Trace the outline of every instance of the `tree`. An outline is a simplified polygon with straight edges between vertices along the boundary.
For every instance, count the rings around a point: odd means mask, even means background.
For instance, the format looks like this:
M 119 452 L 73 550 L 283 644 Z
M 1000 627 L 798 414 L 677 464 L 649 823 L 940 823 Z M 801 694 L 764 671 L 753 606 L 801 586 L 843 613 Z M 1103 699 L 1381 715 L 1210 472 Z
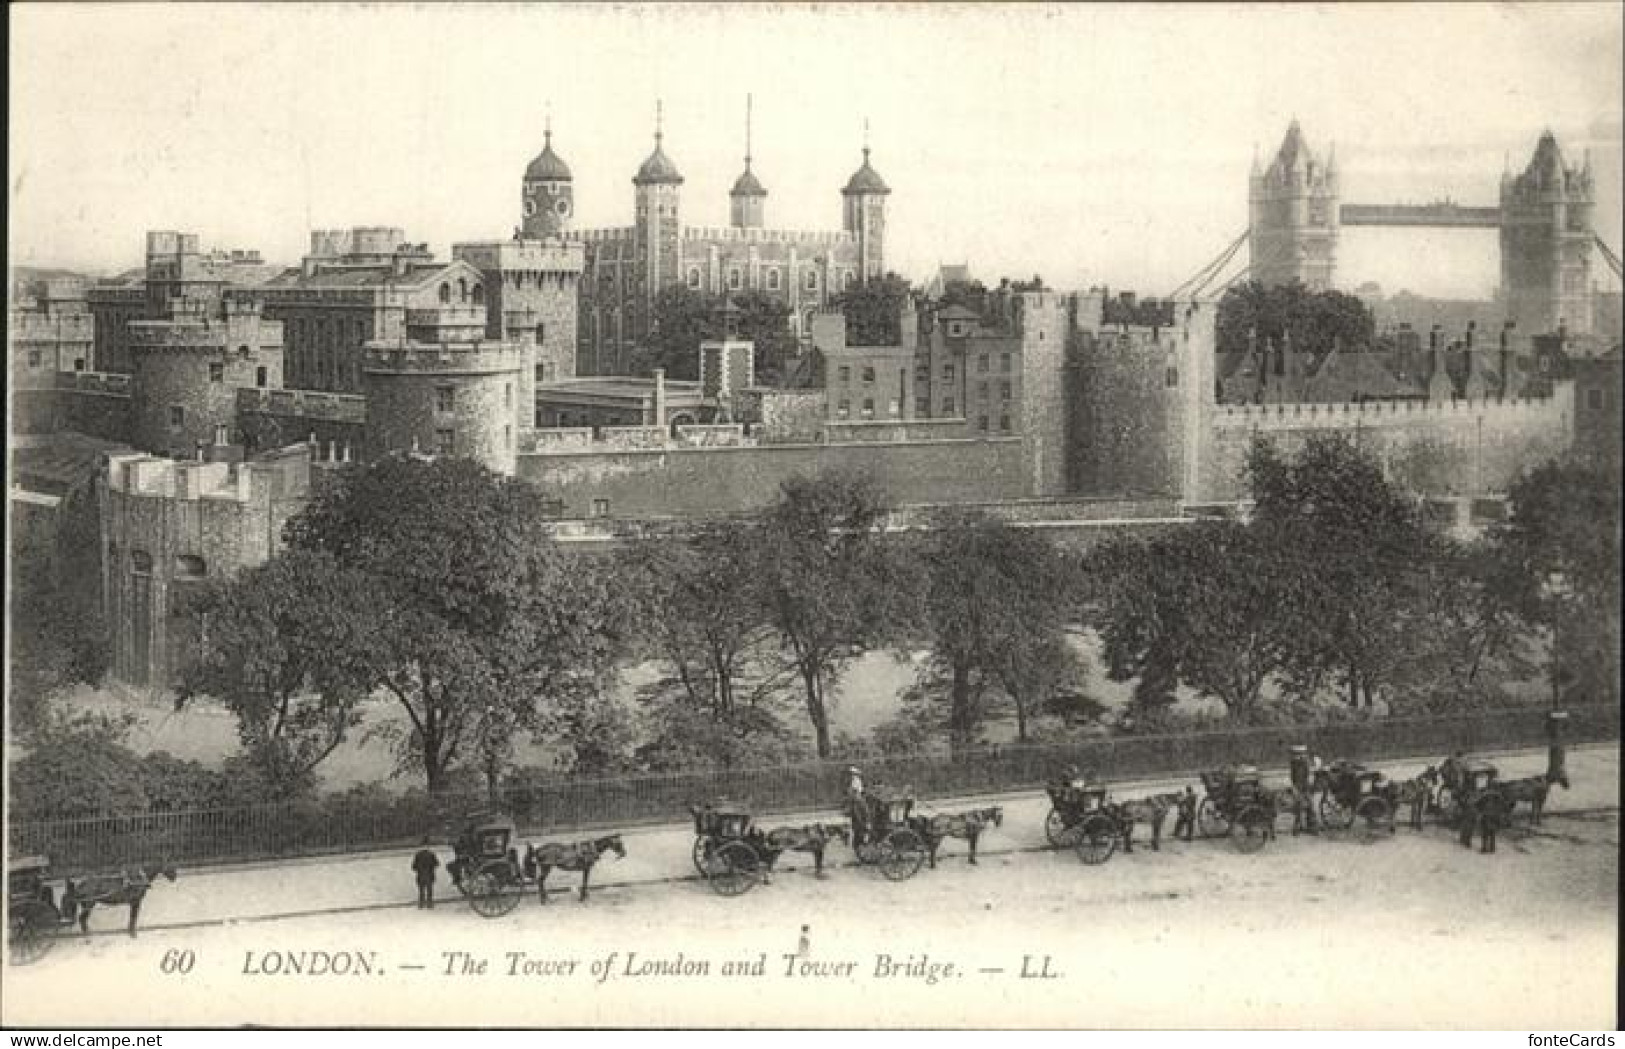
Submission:
M 845 290 L 833 298 L 833 304 L 846 318 L 847 344 L 857 346 L 899 346 L 901 339 L 900 319 L 903 310 L 908 307 L 911 295 L 909 284 L 895 273 L 888 273 L 884 277 L 873 279 Z
M 177 708 L 204 694 L 220 699 L 236 718 L 243 746 L 273 784 L 300 782 L 334 751 L 360 719 L 359 708 L 369 685 L 369 661 L 364 657 L 371 640 L 373 594 L 369 576 L 340 565 L 321 551 L 291 550 L 263 565 L 204 588 L 184 609 L 196 624 L 193 645 L 178 677 Z
M 738 337 L 752 341 L 755 379 L 759 385 L 778 385 L 784 377 L 786 364 L 797 351 L 796 339 L 791 331 L 788 306 L 764 292 L 752 290 L 733 294 L 731 300 L 737 312 L 736 329 Z
M 735 336 L 754 342 L 753 361 L 758 383 L 775 383 L 782 377 L 786 361 L 797 348 L 789 324 L 789 307 L 762 291 L 750 290 L 715 296 L 675 284 L 657 295 L 654 310 L 656 325 L 649 342 L 632 365 L 635 372 L 647 375 L 656 368 L 664 368 L 669 379 L 693 381 L 699 378 L 699 347 L 702 341 L 723 337 L 721 309 L 730 301 L 735 312 Z
M 1527 472 L 1509 491 L 1508 516 L 1488 537 L 1494 571 L 1490 584 L 1497 605 L 1552 633 L 1551 655 L 1548 667 L 1555 702 L 1567 702 L 1571 697 L 1602 702 L 1619 696 L 1621 494 L 1618 477 L 1583 464 L 1551 462 Z
M 1254 441 L 1247 463 L 1256 508 L 1249 527 L 1265 551 L 1280 561 L 1290 583 L 1279 590 L 1275 607 L 1283 625 L 1285 670 L 1299 696 L 1312 696 L 1324 682 L 1340 681 L 1351 707 L 1369 706 L 1390 681 L 1405 651 L 1406 627 L 1427 585 L 1429 539 L 1412 504 L 1386 482 L 1377 463 L 1342 434 L 1312 434 L 1295 458 L 1283 456 L 1269 441 Z
M 988 289 L 978 280 L 955 280 L 947 282 L 937 303 L 938 307 L 959 306 L 972 311 L 980 317 L 986 317 L 988 310 Z
M 1258 347 L 1277 344 L 1289 335 L 1293 351 L 1323 354 L 1338 345 L 1347 350 L 1364 350 L 1373 344 L 1375 320 L 1368 306 L 1356 297 L 1333 290 L 1314 292 L 1299 284 L 1266 287 L 1257 281 L 1231 287 L 1220 300 L 1216 324 L 1216 340 L 1219 353 L 1245 352 L 1255 340 Z
M 832 751 L 825 693 L 847 663 L 866 648 L 883 642 L 909 613 L 912 582 L 878 530 L 888 512 L 882 490 L 866 475 L 831 470 L 814 478 L 797 476 L 783 483 L 780 500 L 763 515 L 752 547 L 768 619 L 780 638 L 785 665 L 799 676 L 819 756 L 826 759 Z
M 113 719 L 92 715 L 66 716 L 52 711 L 31 736 L 26 754 L 13 761 L 9 775 L 11 819 L 19 821 L 71 819 L 141 811 L 149 806 L 143 778 L 140 758 L 123 744 L 134 721 L 132 717 Z
M 497 476 L 471 460 L 390 457 L 348 470 L 288 524 L 285 535 L 291 549 L 318 552 L 368 580 L 365 606 L 352 634 L 358 649 L 348 654 L 364 669 L 370 686 L 391 695 L 407 716 L 412 731 L 395 739 L 403 768 L 421 768 L 431 792 L 443 788 L 450 768 L 481 740 L 482 726 L 494 717 L 515 728 L 546 728 L 547 704 L 593 685 L 626 642 L 620 598 L 604 572 L 559 552 L 544 528 L 543 493 L 529 484 Z
M 951 744 L 956 751 L 974 745 L 991 694 L 1001 693 L 1014 705 L 1019 739 L 1026 740 L 1028 719 L 1051 694 L 1074 676 L 1064 639 L 1066 577 L 1060 557 L 1043 533 L 1018 529 L 983 515 L 966 514 L 949 517 L 929 542 L 926 620 L 931 634 L 932 656 L 921 672 L 920 686 L 927 695 L 946 693 L 949 711 L 947 720 Z

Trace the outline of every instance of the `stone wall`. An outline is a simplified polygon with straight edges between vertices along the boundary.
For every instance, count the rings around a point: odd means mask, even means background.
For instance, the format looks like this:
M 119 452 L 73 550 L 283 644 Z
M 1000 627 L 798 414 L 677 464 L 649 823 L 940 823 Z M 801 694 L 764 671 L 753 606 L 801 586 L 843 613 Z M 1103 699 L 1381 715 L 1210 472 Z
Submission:
M 1093 495 L 1146 494 L 1178 494 L 1182 483 L 1183 428 L 1181 424 L 1182 399 L 1178 381 L 1180 358 L 1175 330 L 1127 332 L 1075 332 L 1065 382 L 1074 395 L 1067 402 L 1067 486 L 1070 491 Z
M 9 423 L 14 434 L 39 434 L 72 432 L 120 443 L 132 441 L 132 404 L 129 389 L 129 377 L 125 375 L 82 372 L 57 374 L 51 384 L 14 389 Z
M 1220 406 L 1213 409 L 1199 465 L 1197 490 L 1186 497 L 1195 502 L 1225 502 L 1245 497 L 1244 460 L 1255 436 L 1268 437 L 1288 452 L 1300 446 L 1311 432 L 1343 432 L 1376 455 L 1393 482 L 1419 494 L 1434 496 L 1466 496 L 1504 493 L 1522 470 L 1563 453 L 1571 444 L 1574 412 L 1572 383 L 1558 383 L 1552 397 L 1533 400 L 1315 404 L 1263 406 Z
M 774 501 L 783 482 L 796 475 L 812 475 L 836 468 L 868 471 L 884 486 L 895 504 L 993 502 L 1023 495 L 1022 446 L 1019 438 L 989 440 L 833 445 L 781 445 L 734 448 L 690 449 L 676 448 L 521 455 L 517 476 L 538 486 L 548 498 L 562 500 L 566 518 L 608 514 L 617 517 L 664 516 L 697 517 L 758 509 Z
M 741 417 L 755 419 L 758 439 L 764 443 L 820 443 L 823 439 L 828 398 L 823 390 L 787 390 L 755 389 L 742 391 L 737 402 Z

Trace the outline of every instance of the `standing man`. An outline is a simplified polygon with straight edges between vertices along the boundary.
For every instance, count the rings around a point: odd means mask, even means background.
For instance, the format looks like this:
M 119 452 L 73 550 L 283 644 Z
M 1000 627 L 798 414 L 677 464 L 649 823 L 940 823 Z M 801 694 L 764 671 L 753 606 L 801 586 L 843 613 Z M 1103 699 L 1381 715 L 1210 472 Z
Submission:
M 1298 810 L 1294 815 L 1294 833 L 1302 824 L 1310 834 L 1318 832 L 1315 810 L 1311 800 L 1313 787 L 1313 772 L 1308 747 L 1304 745 L 1295 745 L 1290 748 L 1289 770 L 1291 783 L 1295 794 L 1294 803 Z
M 852 825 L 854 851 L 866 842 L 867 807 L 862 777 L 858 768 L 854 765 L 846 768 L 845 796 L 848 816 Z
M 426 835 L 421 842 L 422 847 L 413 858 L 412 866 L 415 876 L 418 894 L 417 905 L 419 909 L 432 909 L 434 905 L 434 884 L 437 870 L 440 864 L 437 856 L 430 847 L 430 840 Z
M 1176 839 L 1181 837 L 1188 842 L 1193 840 L 1198 804 L 1193 788 L 1187 784 L 1176 804 L 1176 821 L 1173 833 Z

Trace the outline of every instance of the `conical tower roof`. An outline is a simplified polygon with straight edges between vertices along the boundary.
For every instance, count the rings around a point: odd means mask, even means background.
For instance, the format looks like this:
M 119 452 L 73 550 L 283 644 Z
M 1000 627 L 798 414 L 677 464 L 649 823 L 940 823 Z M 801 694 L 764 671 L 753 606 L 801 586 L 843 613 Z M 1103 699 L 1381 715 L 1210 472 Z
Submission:
M 570 168 L 554 151 L 551 145 L 551 130 L 544 132 L 544 150 L 531 161 L 526 170 L 525 175 L 526 180 L 555 181 L 570 181 L 573 177 Z
M 843 195 L 864 194 L 889 194 L 889 187 L 869 163 L 870 150 L 866 145 L 863 150 L 863 164 L 851 177 L 842 191 Z

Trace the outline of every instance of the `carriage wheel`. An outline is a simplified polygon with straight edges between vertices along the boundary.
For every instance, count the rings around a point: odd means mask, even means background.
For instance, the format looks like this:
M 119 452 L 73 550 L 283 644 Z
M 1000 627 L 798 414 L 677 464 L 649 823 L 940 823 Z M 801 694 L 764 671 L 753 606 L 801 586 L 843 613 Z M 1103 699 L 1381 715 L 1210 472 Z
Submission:
M 1069 827 L 1059 810 L 1052 808 L 1045 821 L 1045 834 L 1050 846 L 1057 848 L 1073 847 L 1077 842 L 1080 828 L 1075 824 Z
M 713 891 L 722 896 L 736 896 L 748 891 L 755 885 L 759 877 L 760 865 L 756 852 L 748 843 L 736 840 L 725 842 L 714 850 L 709 859 L 708 881 Z
M 1244 853 L 1255 853 L 1263 848 L 1273 830 L 1274 819 L 1270 813 L 1258 806 L 1249 806 L 1242 809 L 1235 822 L 1233 838 L 1237 849 Z
M 710 875 L 710 861 L 715 845 L 714 839 L 707 835 L 702 835 L 697 837 L 694 843 L 692 853 L 693 863 L 696 870 L 702 877 Z
M 1075 850 L 1082 861 L 1089 865 L 1099 865 L 1109 860 L 1117 847 L 1118 829 L 1114 821 L 1100 813 L 1087 818 L 1077 832 Z
M 512 911 L 519 905 L 522 886 L 490 871 L 480 871 L 465 879 L 470 905 L 475 912 L 486 918 L 502 917 Z
M 901 881 L 912 877 L 924 863 L 926 851 L 922 840 L 914 831 L 904 828 L 900 828 L 891 832 L 883 842 L 878 860 L 882 874 L 890 881 Z
M 1353 807 L 1345 806 L 1332 792 L 1322 793 L 1319 805 L 1320 816 L 1323 826 L 1349 829 L 1355 821 L 1356 811 Z
M 1385 832 L 1391 835 L 1396 832 L 1395 814 L 1384 799 L 1376 797 L 1368 797 L 1361 800 L 1354 811 L 1353 816 L 1359 822 L 1362 836 L 1366 838 L 1374 838 L 1380 833 Z
M 38 915 L 25 911 L 9 915 L 9 960 L 12 965 L 26 965 L 37 961 L 50 951 L 55 944 L 55 931 Z
M 1229 832 L 1231 824 L 1229 820 L 1211 798 L 1203 797 L 1198 808 L 1197 821 L 1198 828 L 1204 837 L 1225 837 Z

